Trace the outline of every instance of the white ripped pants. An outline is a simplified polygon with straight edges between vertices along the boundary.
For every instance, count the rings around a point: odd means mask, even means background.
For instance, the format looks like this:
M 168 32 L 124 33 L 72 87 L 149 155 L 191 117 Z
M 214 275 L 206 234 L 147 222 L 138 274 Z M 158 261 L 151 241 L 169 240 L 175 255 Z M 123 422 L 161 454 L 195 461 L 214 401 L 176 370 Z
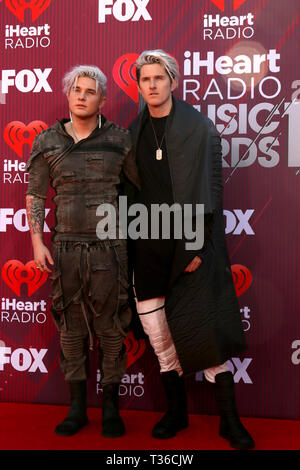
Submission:
M 166 318 L 164 306 L 165 302 L 165 297 L 160 297 L 142 301 L 138 301 L 136 297 L 135 298 L 137 311 L 145 333 L 148 335 L 151 346 L 152 346 L 160 364 L 160 373 L 173 370 L 177 370 L 180 377 L 183 373 L 171 335 Z M 225 362 L 224 364 L 206 369 L 204 371 L 205 378 L 210 382 L 215 383 L 215 376 L 220 373 L 230 370 Z

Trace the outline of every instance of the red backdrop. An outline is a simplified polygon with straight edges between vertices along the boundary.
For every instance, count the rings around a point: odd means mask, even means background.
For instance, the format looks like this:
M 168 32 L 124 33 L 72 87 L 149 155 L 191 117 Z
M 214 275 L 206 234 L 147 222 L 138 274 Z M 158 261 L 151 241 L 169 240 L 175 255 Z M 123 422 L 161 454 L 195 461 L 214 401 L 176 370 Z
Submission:
M 126 127 L 139 110 L 133 63 L 143 49 L 162 48 L 177 58 L 182 76 L 175 96 L 187 101 L 213 120 L 222 136 L 225 196 L 224 211 L 228 245 L 245 330 L 249 347 L 245 355 L 229 360 L 237 386 L 238 403 L 243 416 L 299 418 L 300 360 L 299 295 L 299 181 L 300 155 L 296 143 L 300 127 L 299 20 L 299 1 L 263 0 L 164 0 L 63 0 L 18 0 L 1 0 L 0 4 L 1 16 L 1 149 L 0 184 L 1 198 L 0 219 L 1 255 L 0 378 L 0 400 L 5 401 L 65 404 L 68 396 L 58 361 L 58 335 L 49 314 L 49 279 L 38 277 L 33 265 L 30 238 L 25 212 L 25 194 L 28 178 L 25 167 L 34 135 L 60 118 L 68 116 L 67 102 L 61 91 L 61 78 L 75 64 L 96 64 L 108 76 L 108 101 L 103 111 L 108 118 Z M 149 345 L 130 336 L 126 340 L 129 356 L 128 369 L 120 389 L 122 407 L 159 410 L 163 407 L 158 365 Z M 200 372 L 186 379 L 190 411 L 212 413 L 216 411 L 211 388 Z M 89 404 L 95 406 L 101 403 L 97 363 L 93 356 L 89 389 Z M 50 244 L 50 230 L 53 225 L 53 206 L 50 193 L 46 206 L 45 241 Z

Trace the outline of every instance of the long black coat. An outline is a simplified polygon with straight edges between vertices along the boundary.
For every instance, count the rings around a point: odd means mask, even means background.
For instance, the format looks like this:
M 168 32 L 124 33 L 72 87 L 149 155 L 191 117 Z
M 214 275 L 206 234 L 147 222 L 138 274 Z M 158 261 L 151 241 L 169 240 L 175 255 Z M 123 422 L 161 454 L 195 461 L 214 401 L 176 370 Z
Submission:
M 176 247 L 169 286 L 166 296 L 166 315 L 175 346 L 184 374 L 188 374 L 221 364 L 246 349 L 246 344 L 226 246 L 222 202 L 222 167 L 220 138 L 212 122 L 185 102 L 173 99 L 173 106 L 166 125 L 166 146 L 173 190 L 174 202 L 182 204 L 205 204 L 205 246 L 199 251 L 186 251 L 185 240 L 178 240 Z M 134 148 L 136 149 L 143 122 L 147 118 L 148 111 L 146 107 L 130 125 Z M 196 254 L 202 258 L 201 266 L 192 273 L 184 273 L 183 271 Z

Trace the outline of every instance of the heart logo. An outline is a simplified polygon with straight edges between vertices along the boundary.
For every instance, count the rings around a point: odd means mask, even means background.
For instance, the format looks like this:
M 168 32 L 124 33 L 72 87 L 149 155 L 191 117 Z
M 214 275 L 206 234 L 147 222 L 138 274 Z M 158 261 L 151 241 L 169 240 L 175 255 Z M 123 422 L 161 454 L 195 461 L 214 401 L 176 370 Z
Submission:
M 26 9 L 30 9 L 32 13 L 32 21 L 35 21 L 47 8 L 52 0 L 4 0 L 7 7 L 20 21 L 24 22 L 25 17 L 24 13 Z
M 217 6 L 220 10 L 224 11 L 225 9 L 225 0 L 210 0 L 211 2 Z M 233 10 L 235 10 L 239 8 L 246 0 L 233 0 Z
M 146 348 L 146 344 L 145 340 L 141 339 L 142 340 L 136 340 L 133 335 L 132 330 L 127 336 L 124 342 L 126 346 L 127 354 L 127 368 L 128 368 L 140 358 L 144 353 Z
M 16 152 L 18 156 L 22 158 L 23 154 L 23 144 L 28 143 L 32 148 L 32 144 L 37 134 L 39 134 L 43 130 L 47 129 L 48 127 L 44 122 L 40 121 L 33 121 L 26 126 L 23 122 L 17 121 L 12 121 L 5 127 L 4 132 L 4 138 L 7 144 Z
M 2 269 L 2 277 L 4 281 L 13 291 L 13 292 L 19 296 L 21 295 L 21 285 L 25 282 L 28 286 L 28 296 L 30 296 L 34 293 L 46 282 L 48 275 L 46 272 L 42 272 L 36 268 L 36 264 L 33 260 L 29 262 L 25 265 L 21 262 L 17 260 L 8 260 L 4 265 Z
M 136 72 L 135 65 L 137 58 L 138 60 L 139 55 L 134 53 L 128 53 L 118 58 L 113 67 L 113 77 L 118 86 L 134 101 L 138 103 L 139 100 L 138 95 L 138 89 L 136 77 Z
M 249 269 L 246 267 L 242 265 L 236 264 L 237 265 L 232 265 L 231 268 L 236 294 L 238 297 L 247 290 L 250 286 L 252 282 L 252 275 Z

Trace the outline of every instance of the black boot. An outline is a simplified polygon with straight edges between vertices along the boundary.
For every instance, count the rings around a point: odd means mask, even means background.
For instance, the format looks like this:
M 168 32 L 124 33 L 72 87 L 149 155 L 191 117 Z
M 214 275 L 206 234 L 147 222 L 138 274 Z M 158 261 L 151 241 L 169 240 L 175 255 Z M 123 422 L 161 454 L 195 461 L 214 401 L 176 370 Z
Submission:
M 252 449 L 255 445 L 254 441 L 251 436 L 240 421 L 236 407 L 233 374 L 229 371 L 216 374 L 215 380 L 216 382 L 215 386 L 217 403 L 220 416 L 221 417 L 220 424 L 219 434 L 230 442 L 231 447 L 242 450 Z
M 162 373 L 161 375 L 168 403 L 168 408 L 167 412 L 159 422 L 154 427 L 152 431 L 152 437 L 162 439 L 166 439 L 174 437 L 178 431 L 188 427 L 188 420 L 187 403 L 183 377 L 178 375 L 177 371 L 173 370 L 171 371 Z
M 70 409 L 67 416 L 64 421 L 55 427 L 55 433 L 64 436 L 70 436 L 76 434 L 82 427 L 88 423 L 87 413 L 86 398 L 86 381 L 80 381 L 78 382 L 69 382 L 69 385 L 71 401 Z
M 105 437 L 110 437 L 110 438 L 123 436 L 125 433 L 125 429 L 124 424 L 119 414 L 118 407 L 118 402 L 119 384 L 115 382 L 114 384 L 110 384 L 103 387 L 102 415 L 102 435 Z

